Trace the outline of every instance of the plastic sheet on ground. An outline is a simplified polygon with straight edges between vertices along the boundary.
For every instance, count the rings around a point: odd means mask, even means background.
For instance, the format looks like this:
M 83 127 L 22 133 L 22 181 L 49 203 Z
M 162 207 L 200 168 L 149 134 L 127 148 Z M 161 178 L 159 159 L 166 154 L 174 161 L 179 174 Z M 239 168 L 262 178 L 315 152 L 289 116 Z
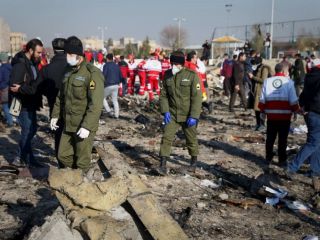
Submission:
M 299 126 L 292 129 L 290 129 L 293 134 L 304 134 L 308 132 L 307 126 L 305 125 L 299 125 Z
M 214 189 L 219 188 L 220 186 L 220 184 L 217 184 L 207 179 L 205 179 L 201 181 L 200 184 L 200 185 L 204 187 L 208 187 Z
M 280 188 L 279 188 L 276 190 L 266 186 L 264 186 L 264 189 L 265 191 L 270 193 L 273 194 L 274 197 L 266 198 L 266 200 L 265 204 L 268 204 L 273 206 L 277 205 L 280 201 L 280 199 L 282 199 L 287 196 L 288 193 L 284 190 Z

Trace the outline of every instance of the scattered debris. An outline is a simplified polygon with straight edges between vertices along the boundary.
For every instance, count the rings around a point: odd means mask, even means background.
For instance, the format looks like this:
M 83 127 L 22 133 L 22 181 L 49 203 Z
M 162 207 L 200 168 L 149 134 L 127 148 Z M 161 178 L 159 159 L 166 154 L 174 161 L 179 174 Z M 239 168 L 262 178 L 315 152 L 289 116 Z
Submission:
M 308 130 L 306 125 L 299 125 L 298 127 L 291 129 L 291 132 L 294 134 L 305 134 L 309 131 Z
M 218 188 L 220 187 L 222 183 L 222 178 L 219 184 L 214 183 L 214 182 L 207 179 L 203 179 L 205 180 L 201 180 L 200 185 L 204 187 L 208 187 L 214 189 Z
M 226 200 L 230 197 L 225 193 L 221 193 L 220 195 L 219 193 L 219 198 L 224 201 L 225 200 Z

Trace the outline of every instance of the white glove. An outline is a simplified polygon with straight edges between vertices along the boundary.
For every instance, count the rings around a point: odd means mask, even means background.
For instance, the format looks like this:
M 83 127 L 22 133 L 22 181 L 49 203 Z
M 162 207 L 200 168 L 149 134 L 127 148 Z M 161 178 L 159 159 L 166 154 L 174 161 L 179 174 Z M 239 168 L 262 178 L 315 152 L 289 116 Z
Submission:
M 50 122 L 50 126 L 51 130 L 55 131 L 56 130 L 60 127 L 57 125 L 58 119 L 59 118 L 52 118 Z
M 90 133 L 90 131 L 84 128 L 80 128 L 78 132 L 77 133 L 78 136 L 82 139 L 88 138 L 88 137 Z

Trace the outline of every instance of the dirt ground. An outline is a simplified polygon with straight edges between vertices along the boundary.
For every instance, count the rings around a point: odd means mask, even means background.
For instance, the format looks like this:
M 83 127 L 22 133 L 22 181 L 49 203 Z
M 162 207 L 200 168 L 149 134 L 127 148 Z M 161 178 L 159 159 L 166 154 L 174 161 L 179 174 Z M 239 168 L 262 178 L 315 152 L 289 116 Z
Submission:
M 183 134 L 179 131 L 173 145 L 171 158 L 168 164 L 169 172 L 168 176 L 158 176 L 155 170 L 159 164 L 158 155 L 162 132 L 161 119 L 157 106 L 150 106 L 138 98 L 129 98 L 121 99 L 120 120 L 103 117 L 94 144 L 102 146 L 110 157 L 115 154 L 119 155 L 139 172 L 140 177 L 174 218 L 182 227 L 190 239 L 264 239 L 301 239 L 306 235 L 320 235 L 320 226 L 319 210 L 313 204 L 314 191 L 310 177 L 305 176 L 308 171 L 306 166 L 294 180 L 289 180 L 282 169 L 274 165 L 269 166 L 264 159 L 264 149 L 265 133 L 254 131 L 254 115 L 252 111 L 244 112 L 239 106 L 234 114 L 227 111 L 227 101 L 216 95 L 214 99 L 214 111 L 210 114 L 204 110 L 198 128 L 198 136 L 200 147 L 199 163 L 195 174 L 191 174 L 186 171 L 189 159 Z M 38 159 L 47 165 L 41 172 L 23 170 L 18 174 L 0 172 L 0 239 L 26 239 L 33 225 L 42 225 L 46 218 L 60 205 L 49 188 L 45 177 L 49 167 L 56 167 L 52 135 L 48 129 L 47 108 L 40 113 L 39 122 L 40 127 L 33 145 Z M 288 200 L 299 200 L 311 207 L 309 211 L 294 211 L 281 204 L 275 207 L 265 204 L 265 196 L 258 190 L 264 185 L 275 188 L 280 186 L 288 191 Z M 19 127 L 2 130 L 0 137 L 0 161 L 2 168 L 12 161 L 16 155 Z M 295 135 L 289 134 L 289 146 L 295 148 L 301 146 L 305 140 L 305 134 Z M 214 183 L 213 187 L 203 186 L 204 180 L 209 180 Z M 301 116 L 294 125 L 304 124 Z M 295 153 L 296 149 L 289 151 L 289 157 Z M 30 175 L 34 178 L 25 177 Z

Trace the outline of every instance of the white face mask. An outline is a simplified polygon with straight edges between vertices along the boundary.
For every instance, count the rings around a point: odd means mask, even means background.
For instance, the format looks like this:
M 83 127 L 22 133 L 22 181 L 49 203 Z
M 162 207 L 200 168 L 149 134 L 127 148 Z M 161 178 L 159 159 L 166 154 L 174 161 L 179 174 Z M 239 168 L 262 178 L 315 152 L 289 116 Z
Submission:
M 181 69 L 181 68 L 175 65 L 172 66 L 172 71 L 173 75 L 177 74 Z
M 252 70 L 255 71 L 257 70 L 258 66 L 259 65 L 252 65 Z
M 79 61 L 78 61 L 76 56 L 68 56 L 67 54 L 67 63 L 71 66 L 76 66 L 77 65 Z

